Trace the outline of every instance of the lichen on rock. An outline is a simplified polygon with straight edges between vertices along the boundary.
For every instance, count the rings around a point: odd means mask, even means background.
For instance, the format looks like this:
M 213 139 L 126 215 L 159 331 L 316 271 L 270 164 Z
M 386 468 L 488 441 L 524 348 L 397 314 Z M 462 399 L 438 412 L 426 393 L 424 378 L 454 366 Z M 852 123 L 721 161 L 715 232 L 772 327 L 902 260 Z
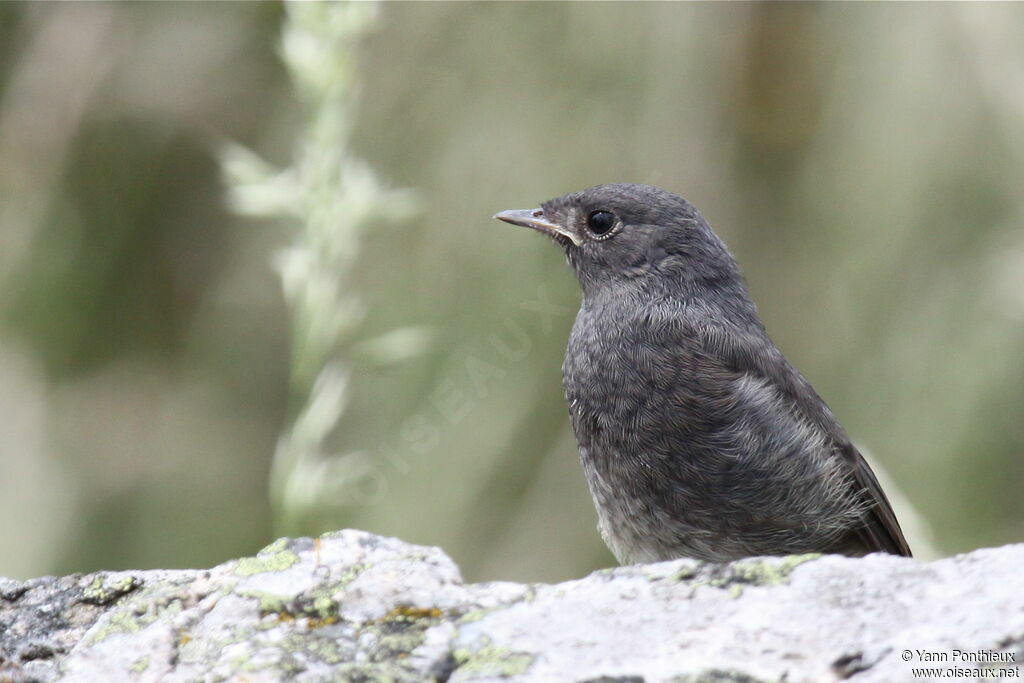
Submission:
M 609 569 L 557 585 L 507 583 L 464 584 L 456 566 L 442 551 L 351 530 L 310 538 L 280 539 L 256 554 L 203 571 L 134 571 L 16 581 L 0 579 L 0 680 L 136 681 L 191 680 L 553 681 L 568 680 L 674 681 L 818 681 L 857 677 L 858 681 L 910 680 L 919 666 L 913 652 L 990 651 L 1004 657 L 1023 649 L 1024 592 L 1019 590 L 1019 568 L 1024 562 L 1024 545 L 984 550 L 931 563 L 880 555 L 859 559 L 825 556 L 753 558 L 722 565 L 687 560 Z M 999 665 L 1016 669 L 1016 660 Z

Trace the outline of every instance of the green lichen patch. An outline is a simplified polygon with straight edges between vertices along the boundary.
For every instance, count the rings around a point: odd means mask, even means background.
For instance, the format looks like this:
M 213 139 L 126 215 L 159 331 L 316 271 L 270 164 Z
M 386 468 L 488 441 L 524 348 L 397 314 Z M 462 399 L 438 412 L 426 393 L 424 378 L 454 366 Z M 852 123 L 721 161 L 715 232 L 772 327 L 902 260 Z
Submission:
M 333 666 L 351 660 L 354 654 L 352 645 L 347 638 L 339 638 L 334 635 L 327 635 L 323 636 L 300 632 L 291 634 L 285 637 L 281 643 L 281 647 L 288 657 L 298 660 L 317 661 Z
M 127 633 L 135 633 L 159 620 L 165 620 L 178 614 L 183 610 L 183 599 L 180 585 L 170 584 L 155 584 L 138 592 L 113 608 L 95 624 L 85 637 L 85 644 L 95 644 L 115 635 Z
M 754 559 L 738 561 L 727 566 L 707 581 L 707 585 L 728 590 L 733 597 L 739 597 L 747 586 L 770 586 L 786 583 L 793 570 L 798 566 L 821 557 L 820 553 L 811 554 L 795 555 L 774 559 Z
M 150 657 L 147 655 L 136 660 L 132 663 L 130 667 L 131 671 L 138 673 L 142 673 L 148 669 L 150 662 Z
M 80 602 L 96 605 L 108 605 L 142 585 L 142 581 L 134 576 L 113 578 L 108 575 L 102 574 L 96 576 L 90 584 L 83 589 Z
M 269 593 L 250 591 L 239 594 L 246 597 L 255 598 L 259 601 L 259 611 L 262 616 L 272 615 L 276 616 L 279 622 L 291 622 L 301 619 L 311 628 L 317 628 L 339 622 L 338 604 L 328 597 L 322 596 L 301 595 L 296 597 L 287 597 Z
M 106 628 L 97 633 L 95 640 L 100 641 L 105 639 L 111 635 L 119 633 L 135 633 L 142 629 L 143 625 L 138 618 L 126 611 L 121 611 L 113 614 L 106 624 Z
M 462 624 L 474 622 L 481 620 L 489 614 L 495 611 L 498 608 L 479 608 L 466 612 L 460 616 L 457 623 Z
M 330 595 L 334 592 L 330 589 L 324 590 L 318 589 L 310 593 L 301 594 L 288 601 L 278 610 L 278 614 L 288 614 L 296 618 L 307 618 L 327 622 L 325 621 L 337 622 L 339 607 Z
M 698 566 L 692 565 L 685 565 L 678 570 L 671 578 L 677 581 L 688 581 L 698 577 L 699 575 L 699 571 Z
M 294 595 L 285 595 L 265 591 L 251 590 L 240 590 L 236 593 L 241 596 L 256 599 L 259 605 L 259 611 L 262 616 L 273 615 L 277 617 L 278 622 L 290 622 L 303 619 L 303 624 L 309 628 L 319 628 L 340 622 L 339 606 L 336 596 L 342 594 L 346 586 L 362 571 L 363 567 L 353 567 L 337 580 L 317 586 L 310 590 Z
M 258 609 L 261 616 L 265 616 L 269 614 L 281 615 L 282 613 L 290 616 L 290 619 L 294 619 L 294 615 L 286 608 L 291 596 L 283 596 L 279 594 L 262 591 L 250 590 L 246 591 L 240 590 L 236 594 L 241 597 L 255 599 L 258 604 Z
M 483 638 L 479 647 L 474 649 L 464 648 L 457 649 L 453 653 L 456 663 L 456 667 L 461 673 L 484 677 L 499 676 L 507 677 L 525 674 L 533 663 L 534 655 L 523 652 L 517 652 L 493 644 L 489 639 Z
M 264 605 L 273 607 L 267 614 L 277 618 L 265 619 L 258 630 L 265 630 L 263 626 L 282 629 L 284 638 L 274 640 L 275 657 L 271 658 L 274 674 L 281 674 L 308 668 L 310 662 L 319 662 L 331 666 L 333 680 L 401 681 L 422 679 L 422 672 L 418 670 L 411 655 L 424 641 L 426 631 L 444 620 L 446 615 L 440 608 L 399 605 L 380 618 L 358 623 L 345 620 L 338 615 L 339 604 L 327 596 L 338 588 L 334 585 L 317 592 L 282 601 L 281 596 L 263 596 Z M 251 671 L 252 664 L 247 657 L 231 665 L 239 672 Z
M 790 575 L 797 566 L 822 557 L 818 552 L 808 554 L 787 556 L 774 561 L 754 560 L 738 562 L 732 565 L 734 575 L 743 582 L 754 585 L 767 586 L 776 585 L 787 582 Z
M 423 644 L 425 628 L 413 628 L 402 630 L 393 630 L 389 627 L 377 628 L 378 638 L 369 654 L 369 660 L 376 663 L 386 663 L 407 659 L 414 650 Z
M 254 557 L 242 558 L 237 561 L 234 571 L 235 575 L 245 577 L 261 573 L 282 571 L 299 562 L 299 558 L 295 553 L 288 549 L 286 539 L 280 539 L 263 549 Z
M 287 537 L 282 537 L 277 539 L 263 548 L 257 553 L 258 555 L 269 554 L 275 554 L 288 548 L 289 540 Z
M 339 608 L 334 597 L 343 593 L 347 586 L 368 567 L 362 564 L 356 564 L 345 568 L 344 573 L 329 583 L 318 584 L 309 590 L 297 594 L 284 594 L 246 588 L 238 588 L 232 592 L 239 596 L 257 599 L 259 603 L 259 610 L 262 615 L 272 614 L 289 615 L 293 618 L 302 617 L 312 617 L 323 619 L 337 616 Z
M 114 635 L 125 633 L 135 633 L 155 621 L 155 617 L 147 614 L 137 614 L 131 610 L 121 610 L 111 614 L 102 627 L 93 632 L 89 642 L 94 643 L 102 641 Z

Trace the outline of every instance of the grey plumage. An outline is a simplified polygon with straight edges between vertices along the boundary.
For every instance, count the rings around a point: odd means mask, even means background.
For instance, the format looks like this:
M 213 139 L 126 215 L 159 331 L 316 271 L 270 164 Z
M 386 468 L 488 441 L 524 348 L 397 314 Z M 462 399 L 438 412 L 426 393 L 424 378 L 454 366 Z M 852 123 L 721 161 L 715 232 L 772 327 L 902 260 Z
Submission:
M 548 233 L 562 247 L 582 286 L 583 300 L 569 339 L 562 371 L 567 400 L 584 470 L 597 508 L 601 535 L 621 563 L 659 561 L 683 556 L 722 562 L 751 555 L 829 552 L 857 555 L 878 551 L 910 556 L 909 548 L 878 481 L 826 405 L 773 344 L 760 321 L 732 255 L 695 208 L 676 194 L 644 185 L 613 184 L 595 187 L 546 202 L 540 209 L 503 212 L 495 217 Z

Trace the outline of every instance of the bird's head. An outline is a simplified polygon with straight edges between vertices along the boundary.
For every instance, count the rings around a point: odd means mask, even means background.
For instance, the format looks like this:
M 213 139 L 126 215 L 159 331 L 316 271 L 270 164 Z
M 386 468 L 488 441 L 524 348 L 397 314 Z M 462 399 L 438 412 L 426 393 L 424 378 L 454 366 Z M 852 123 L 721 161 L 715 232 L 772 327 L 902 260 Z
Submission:
M 537 209 L 502 211 L 493 217 L 506 222 L 534 229 L 549 235 L 564 249 L 586 295 L 604 288 L 633 284 L 648 288 L 702 289 L 717 284 L 731 284 L 740 280 L 735 261 L 695 207 L 678 195 L 652 186 L 635 184 L 609 184 L 590 188 L 547 201 Z

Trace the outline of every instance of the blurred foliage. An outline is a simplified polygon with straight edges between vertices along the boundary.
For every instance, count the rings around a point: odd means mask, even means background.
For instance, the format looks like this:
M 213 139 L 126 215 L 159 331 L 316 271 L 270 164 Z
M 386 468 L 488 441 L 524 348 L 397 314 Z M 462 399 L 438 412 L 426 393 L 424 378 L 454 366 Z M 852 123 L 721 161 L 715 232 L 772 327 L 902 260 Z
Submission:
M 279 533 L 296 534 L 321 523 L 373 467 L 366 452 L 325 453 L 325 445 L 338 425 L 347 404 L 350 362 L 341 349 L 350 345 L 364 317 L 364 308 L 349 281 L 366 231 L 383 222 L 409 218 L 414 203 L 410 192 L 385 188 L 364 162 L 347 151 L 355 104 L 355 55 L 359 38 L 372 26 L 377 14 L 376 4 L 352 2 L 288 2 L 281 53 L 306 112 L 304 130 L 294 165 L 284 170 L 276 169 L 245 148 L 229 144 L 222 153 L 224 170 L 229 186 L 231 203 L 240 214 L 263 217 L 298 218 L 301 224 L 293 244 L 276 254 L 274 261 L 281 278 L 284 297 L 291 313 L 290 422 L 279 440 L 270 472 L 270 494 Z M 381 360 L 387 355 L 402 360 L 420 353 L 427 333 L 413 328 L 400 328 L 377 340 L 365 340 L 362 346 Z
M 376 30 L 364 36 L 351 75 L 359 102 L 345 148 L 398 187 L 416 187 L 423 213 L 408 226 L 368 232 L 345 280 L 365 306 L 360 333 L 340 346 L 345 358 L 366 358 L 349 372 L 347 409 L 325 448 L 367 454 L 370 471 L 303 532 L 350 525 L 446 548 L 471 579 L 563 579 L 613 562 L 601 544 L 564 408 L 558 368 L 579 292 L 560 254 L 546 239 L 491 221 L 490 215 L 604 181 L 650 182 L 679 192 L 699 206 L 740 260 L 770 333 L 830 404 L 854 438 L 881 462 L 932 529 L 941 553 L 1022 540 L 1024 456 L 1024 124 L 1024 7 L 1015 5 L 618 4 L 383 4 Z M 267 479 L 278 437 L 289 425 L 290 314 L 269 259 L 294 236 L 294 218 L 255 221 L 229 213 L 217 155 L 228 140 L 255 151 L 273 169 L 300 159 L 309 112 L 278 52 L 285 12 L 272 3 L 50 4 L 0 4 L 0 460 L 1 574 L 16 576 L 106 568 L 204 566 L 254 550 L 273 536 Z M 428 353 L 396 364 L 407 341 L 387 334 L 409 327 L 436 331 Z

